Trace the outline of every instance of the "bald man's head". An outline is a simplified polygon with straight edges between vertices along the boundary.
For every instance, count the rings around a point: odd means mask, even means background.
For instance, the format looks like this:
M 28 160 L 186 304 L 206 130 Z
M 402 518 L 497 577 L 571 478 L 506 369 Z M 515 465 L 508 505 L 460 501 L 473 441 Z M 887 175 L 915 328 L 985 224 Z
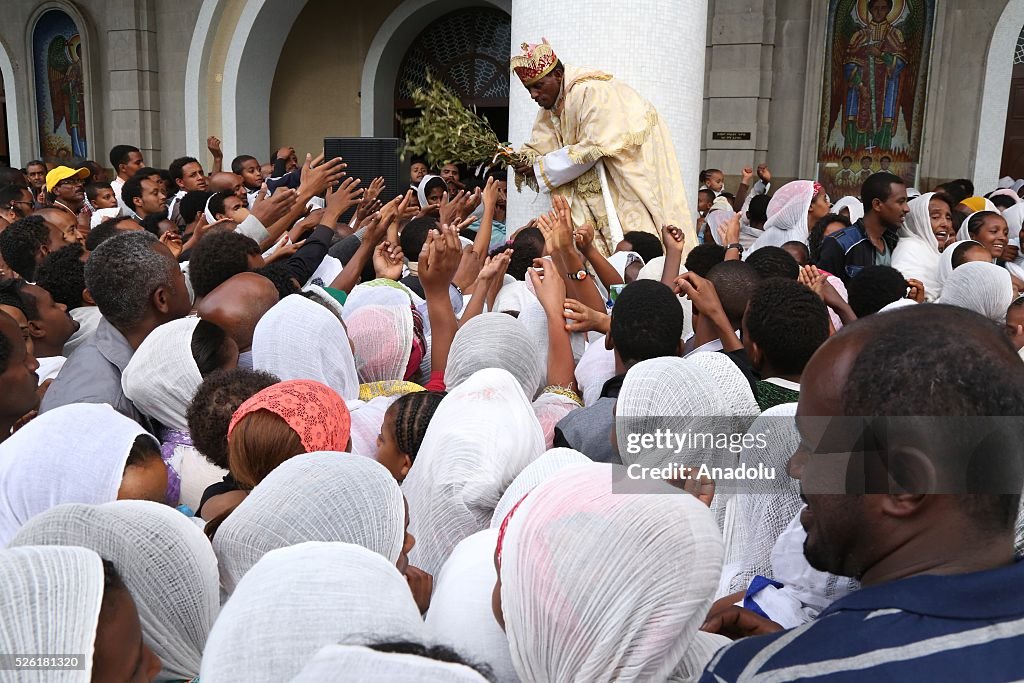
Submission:
M 211 192 L 230 191 L 242 201 L 244 206 L 247 206 L 247 192 L 243 183 L 243 178 L 239 175 L 229 172 L 220 172 L 214 174 L 209 177 L 209 188 Z
M 223 329 L 237 344 L 241 352 L 251 348 L 255 327 L 264 314 L 278 302 L 278 293 L 274 284 L 268 279 L 254 273 L 245 272 L 233 276 L 211 291 L 200 303 L 197 310 L 199 317 L 214 323 Z

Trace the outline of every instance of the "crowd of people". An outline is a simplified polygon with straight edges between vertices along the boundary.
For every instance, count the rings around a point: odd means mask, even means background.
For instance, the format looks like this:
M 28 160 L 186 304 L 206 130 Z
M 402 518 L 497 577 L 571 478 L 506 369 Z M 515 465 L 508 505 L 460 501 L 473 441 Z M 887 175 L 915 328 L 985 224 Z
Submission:
M 506 225 L 506 169 L 472 175 L 464 165 L 412 161 L 408 188 L 347 175 L 345 162 L 279 148 L 268 161 L 241 154 L 225 170 L 219 139 L 208 139 L 212 173 L 192 156 L 151 168 L 135 146 L 112 148 L 107 169 L 93 162 L 0 169 L 0 657 L 5 681 L 603 681 L 861 679 L 1019 679 L 1024 603 L 1011 588 L 1024 578 L 1018 517 L 1024 470 L 1019 419 L 1024 413 L 1024 219 L 1023 180 L 981 196 L 966 179 L 921 194 L 887 171 L 857 176 L 853 196 L 832 201 L 817 182 L 797 179 L 775 188 L 768 166 L 744 169 L 738 191 L 727 193 L 722 170 L 702 170 L 696 198 L 698 244 L 688 244 L 681 226 L 626 230 L 611 254 L 599 246 L 594 225 L 574 225 L 569 198 L 553 191 L 550 208 L 522 227 Z M 712 423 L 742 439 L 742 449 L 641 448 L 646 434 L 686 432 Z M 821 418 L 921 419 L 925 428 L 845 441 L 822 434 Z M 776 476 L 732 486 L 696 471 L 705 459 L 732 466 L 770 467 Z M 979 437 L 954 418 L 1003 419 Z M 949 472 L 972 467 L 966 488 Z M 934 454 L 934 443 L 955 444 L 949 457 Z M 880 452 L 882 483 L 869 475 Z

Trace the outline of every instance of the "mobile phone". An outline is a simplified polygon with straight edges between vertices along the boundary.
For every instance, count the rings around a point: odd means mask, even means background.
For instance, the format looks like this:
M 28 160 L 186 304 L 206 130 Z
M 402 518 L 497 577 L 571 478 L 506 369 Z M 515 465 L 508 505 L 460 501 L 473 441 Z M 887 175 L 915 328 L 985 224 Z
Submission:
M 609 299 L 613 305 L 617 299 L 618 296 L 626 285 L 624 284 L 614 284 L 609 286 Z

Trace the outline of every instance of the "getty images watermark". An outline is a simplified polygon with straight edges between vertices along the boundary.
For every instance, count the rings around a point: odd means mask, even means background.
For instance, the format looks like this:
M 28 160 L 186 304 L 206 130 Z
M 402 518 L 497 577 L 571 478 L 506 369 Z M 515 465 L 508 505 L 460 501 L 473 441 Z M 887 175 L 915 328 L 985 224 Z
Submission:
M 640 456 L 640 461 L 630 462 L 625 469 L 627 477 L 634 480 L 669 480 L 674 481 L 710 479 L 721 481 L 775 480 L 777 475 L 776 467 L 759 461 L 754 464 L 696 461 L 691 457 L 697 454 L 703 459 L 716 454 L 737 456 L 741 453 L 767 449 L 769 445 L 768 434 L 759 432 L 701 431 L 686 430 L 681 432 L 668 429 L 657 428 L 650 432 L 627 432 L 623 440 L 627 460 L 632 460 L 631 456 Z M 654 454 L 654 459 L 660 460 L 663 455 L 683 456 L 684 462 L 671 462 L 655 464 L 644 463 L 644 455 Z
M 747 495 L 851 494 L 904 492 L 962 495 L 1020 495 L 1019 482 L 1024 475 L 1024 420 L 1017 416 L 800 416 L 798 431 L 795 416 L 780 414 L 754 417 L 732 416 L 616 416 L 613 442 L 623 466 L 613 478 L 613 486 L 626 485 L 616 489 L 627 493 L 635 490 L 628 483 L 655 480 L 678 482 L 713 480 L 716 493 Z M 789 475 L 799 471 L 799 482 Z

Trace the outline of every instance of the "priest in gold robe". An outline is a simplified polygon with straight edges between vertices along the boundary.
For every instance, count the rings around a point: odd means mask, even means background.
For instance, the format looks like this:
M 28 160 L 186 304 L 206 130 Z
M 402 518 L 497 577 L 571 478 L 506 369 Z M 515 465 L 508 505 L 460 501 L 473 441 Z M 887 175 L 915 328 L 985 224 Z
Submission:
M 677 225 L 685 235 L 684 254 L 698 242 L 669 131 L 655 108 L 628 85 L 603 72 L 562 64 L 546 41 L 538 45 L 522 44 L 523 54 L 512 58 L 511 66 L 540 108 L 529 141 L 519 151 L 528 161 L 515 168 L 517 185 L 524 183 L 541 193 L 557 193 L 569 198 L 574 225 L 589 223 L 595 227 L 595 243 L 605 256 L 613 252 L 624 233 L 636 230 L 660 236 L 662 225 Z

